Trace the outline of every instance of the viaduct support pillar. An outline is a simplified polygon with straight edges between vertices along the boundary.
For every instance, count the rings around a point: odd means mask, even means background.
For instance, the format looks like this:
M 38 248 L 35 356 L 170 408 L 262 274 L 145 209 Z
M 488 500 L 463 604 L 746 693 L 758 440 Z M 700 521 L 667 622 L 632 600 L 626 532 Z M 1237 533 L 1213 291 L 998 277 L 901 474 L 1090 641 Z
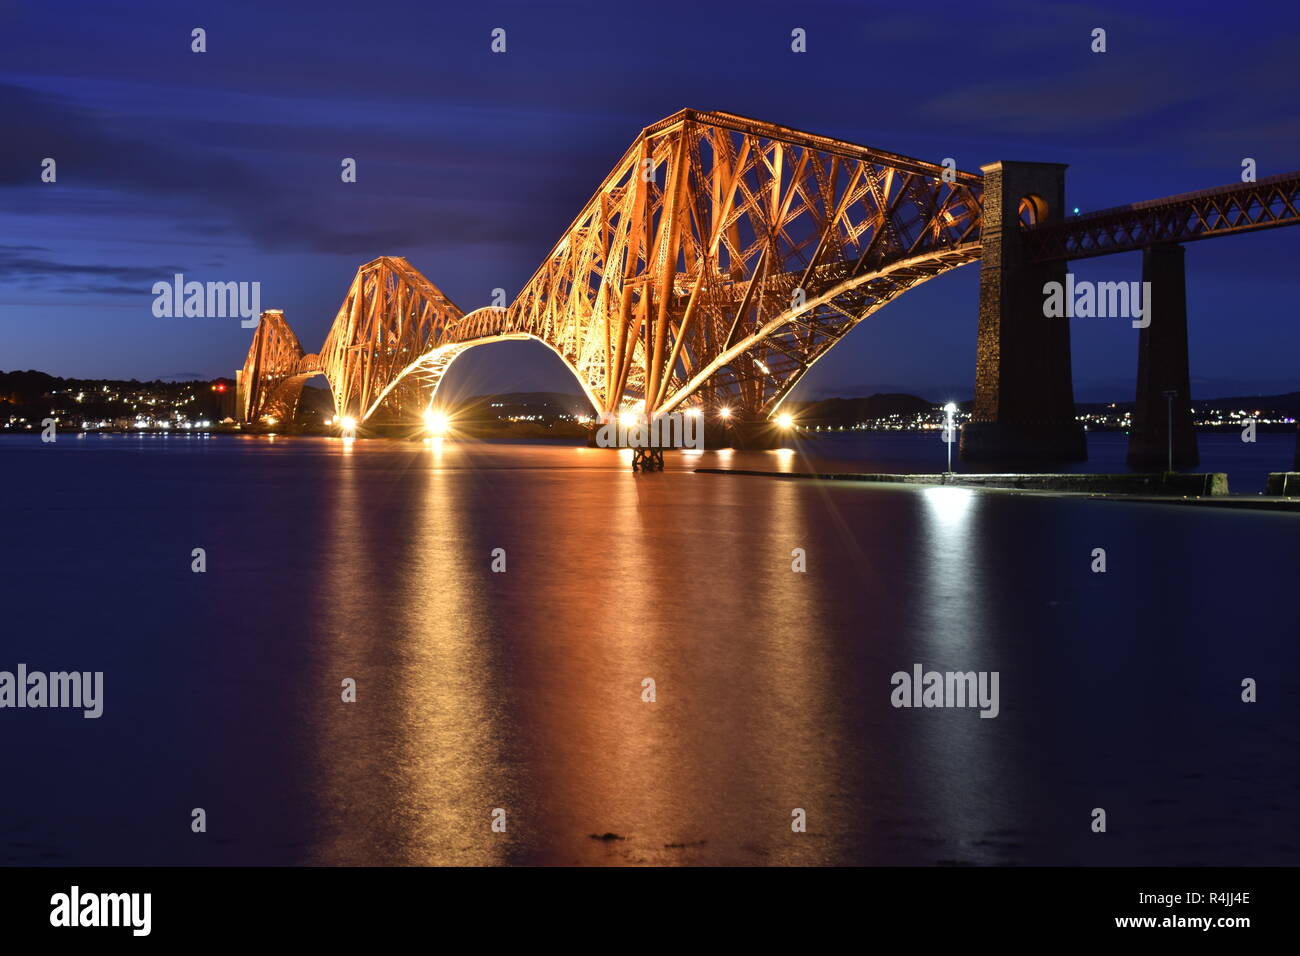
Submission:
M 1084 429 L 1075 419 L 1069 337 L 1069 318 L 1044 316 L 1045 283 L 1065 283 L 1066 262 L 1032 263 L 1027 260 L 1021 215 L 1036 225 L 1064 217 L 1064 164 L 1002 162 L 981 167 L 984 174 L 982 251 L 975 398 L 972 420 L 961 429 L 960 452 L 962 460 L 1032 464 L 1087 459 Z
M 1198 465 L 1199 458 L 1191 411 L 1187 326 L 1184 251 L 1182 246 L 1170 243 L 1151 246 L 1143 250 L 1143 278 L 1146 303 L 1148 325 L 1140 330 L 1136 401 L 1127 457 L 1130 467 L 1163 472 L 1168 464 L 1171 437 L 1169 411 L 1173 407 L 1172 456 L 1174 470 Z

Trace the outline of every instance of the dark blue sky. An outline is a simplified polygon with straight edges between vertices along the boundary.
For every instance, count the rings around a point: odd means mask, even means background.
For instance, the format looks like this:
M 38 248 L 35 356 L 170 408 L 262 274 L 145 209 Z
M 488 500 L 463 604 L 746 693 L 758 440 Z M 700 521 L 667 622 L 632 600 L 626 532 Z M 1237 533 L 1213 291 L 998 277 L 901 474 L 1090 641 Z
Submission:
M 1238 181 L 1243 156 L 1257 159 L 1260 177 L 1300 167 L 1300 129 L 1296 105 L 1300 7 L 1292 3 L 1012 3 L 897 6 L 851 3 L 528 4 L 399 2 L 0 2 L 0 369 L 35 368 L 72 377 L 228 376 L 243 362 L 250 334 L 231 319 L 157 319 L 150 287 L 178 272 L 198 281 L 260 281 L 263 307 L 282 307 L 308 351 L 318 348 L 358 265 L 382 254 L 404 255 L 466 311 L 487 303 L 495 286 L 513 297 L 641 128 L 683 107 L 731 111 L 935 161 L 951 155 L 964 170 L 998 159 L 1068 162 L 1067 200 L 1085 210 Z M 1300 389 L 1296 294 L 1300 229 L 1285 229 L 1188 245 L 1193 394 L 1200 397 Z M 972 393 L 978 267 L 972 264 L 912 291 L 864 323 L 811 373 L 795 397 L 901 388 L 939 399 Z M 1074 319 L 1075 392 L 1081 401 L 1132 396 L 1137 334 L 1124 320 Z M 571 387 L 560 363 L 541 345 L 508 343 L 468 352 L 452 374 L 476 390 Z M 1080 278 L 1138 280 L 1137 253 L 1075 264 Z M 340 182 L 341 158 L 358 159 L 358 183 Z M 57 159 L 58 183 L 39 182 L 41 159 Z M 507 29 L 508 53 L 489 52 L 492 28 Z M 1108 53 L 1089 52 L 1092 28 L 1107 29 Z M 207 29 L 208 53 L 190 52 L 190 30 Z M 790 52 L 790 31 L 807 30 L 808 53 Z

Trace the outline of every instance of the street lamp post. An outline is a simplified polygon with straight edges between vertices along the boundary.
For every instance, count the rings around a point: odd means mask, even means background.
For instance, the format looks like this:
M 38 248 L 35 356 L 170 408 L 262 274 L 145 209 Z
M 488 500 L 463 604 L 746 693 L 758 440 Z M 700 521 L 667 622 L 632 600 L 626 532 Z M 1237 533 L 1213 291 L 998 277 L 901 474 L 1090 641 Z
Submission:
M 946 423 L 944 431 L 945 444 L 947 445 L 947 474 L 952 474 L 953 419 L 956 409 L 956 405 L 950 401 L 944 407 L 944 411 L 946 415 Z

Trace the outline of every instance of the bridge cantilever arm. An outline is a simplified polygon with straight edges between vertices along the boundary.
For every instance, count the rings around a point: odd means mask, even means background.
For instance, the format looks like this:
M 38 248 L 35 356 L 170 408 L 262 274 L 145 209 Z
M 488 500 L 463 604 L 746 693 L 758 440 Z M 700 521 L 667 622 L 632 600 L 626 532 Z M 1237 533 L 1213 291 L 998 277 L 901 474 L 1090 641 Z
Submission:
M 1262 179 L 1252 183 L 1235 184 L 1116 207 L 1043 224 L 1026 230 L 1027 251 L 1031 261 L 1044 262 L 1085 258 L 1141 249 L 1156 244 L 1185 242 L 1300 223 L 1300 170 Z

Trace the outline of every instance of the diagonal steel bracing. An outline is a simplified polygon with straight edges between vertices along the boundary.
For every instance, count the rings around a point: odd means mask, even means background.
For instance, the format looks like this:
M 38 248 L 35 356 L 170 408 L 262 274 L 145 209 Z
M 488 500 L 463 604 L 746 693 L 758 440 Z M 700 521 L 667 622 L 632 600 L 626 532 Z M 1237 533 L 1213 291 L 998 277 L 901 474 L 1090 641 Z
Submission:
M 684 110 L 643 130 L 509 306 L 464 313 L 404 259 L 384 256 L 359 269 L 319 354 L 306 356 L 280 313 L 265 313 L 240 376 L 244 420 L 291 416 L 304 379 L 324 373 L 341 417 L 417 420 L 452 361 L 468 347 L 505 339 L 536 339 L 551 347 L 574 373 L 598 412 L 642 405 L 652 412 L 705 401 L 754 417 L 770 414 L 811 366 L 858 322 L 921 281 L 980 258 L 981 177 L 936 165 L 727 113 Z
M 1031 261 L 1070 260 L 1135 250 L 1166 243 L 1180 243 L 1249 231 L 1300 224 L 1300 172 L 1290 172 L 1261 180 L 1187 193 L 1084 214 L 1026 230 L 1027 250 Z

